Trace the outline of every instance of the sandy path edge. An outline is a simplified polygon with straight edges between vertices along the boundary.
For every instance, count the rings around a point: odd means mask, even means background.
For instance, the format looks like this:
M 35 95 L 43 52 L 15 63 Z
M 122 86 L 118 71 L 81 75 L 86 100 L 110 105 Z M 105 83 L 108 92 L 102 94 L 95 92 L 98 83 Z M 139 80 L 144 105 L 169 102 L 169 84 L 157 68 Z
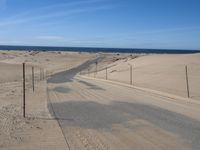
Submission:
M 53 120 L 54 118 L 55 120 L 56 121 L 61 132 L 60 132 L 62 135 L 66 145 L 67 149 L 71 150 L 70 149 L 70 147 L 67 139 L 61 126 L 61 124 L 58 118 L 57 117 L 53 107 L 52 103 L 50 99 L 49 92 L 48 84 L 46 81 L 46 88 L 47 100 L 47 104 L 50 105 L 50 109 L 52 110 L 54 116 L 52 116 Z M 50 115 L 50 112 L 49 113 Z
M 168 98 L 176 100 L 179 100 L 188 102 L 196 104 L 200 104 L 200 101 L 194 99 L 182 97 L 180 96 L 168 93 L 159 91 L 146 88 L 134 86 L 135 85 L 130 85 L 125 83 L 114 81 L 102 79 L 89 77 L 81 75 L 79 75 L 75 78 L 83 78 L 91 80 L 94 80 L 101 81 L 113 84 L 117 84 L 118 85 L 127 87 L 131 88 L 145 92 L 146 92 L 157 95 Z
M 22 141 L 16 144 L 12 143 L 9 145 L 2 147 L 0 147 L 1 150 L 28 150 L 43 149 L 54 150 L 58 148 L 58 144 L 60 150 L 65 150 L 69 149 L 66 144 L 65 140 L 62 133 L 62 129 L 61 129 L 57 120 L 53 118 L 50 113 L 48 107 L 48 101 L 47 84 L 45 80 L 43 81 L 37 82 L 35 92 L 34 92 L 30 89 L 27 90 L 26 103 L 27 112 L 27 116 L 25 119 L 21 118 L 27 123 L 23 126 L 27 128 L 19 133 L 23 135 L 22 137 Z

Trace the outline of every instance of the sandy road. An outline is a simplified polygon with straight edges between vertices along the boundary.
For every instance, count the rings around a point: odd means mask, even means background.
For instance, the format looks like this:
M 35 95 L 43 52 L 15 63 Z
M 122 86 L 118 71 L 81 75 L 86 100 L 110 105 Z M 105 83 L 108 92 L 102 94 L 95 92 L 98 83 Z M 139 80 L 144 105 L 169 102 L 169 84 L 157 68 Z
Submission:
M 75 78 L 70 74 L 68 79 L 68 72 L 55 75 L 48 82 L 48 90 L 50 103 L 49 104 L 49 108 L 52 114 L 57 117 L 70 150 L 102 150 L 106 149 L 131 150 L 136 149 L 143 150 L 182 150 L 189 149 L 200 150 L 200 106 L 184 102 L 173 100 L 139 91 L 129 88 L 93 80 L 88 80 L 79 78 Z

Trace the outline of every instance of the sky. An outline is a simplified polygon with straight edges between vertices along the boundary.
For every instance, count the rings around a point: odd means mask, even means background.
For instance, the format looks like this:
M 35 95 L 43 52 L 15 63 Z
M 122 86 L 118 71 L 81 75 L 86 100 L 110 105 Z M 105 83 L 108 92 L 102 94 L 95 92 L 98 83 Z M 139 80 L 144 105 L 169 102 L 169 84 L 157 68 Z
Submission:
M 43 46 L 98 47 L 129 48 L 144 48 L 167 49 L 183 49 L 200 50 L 200 0 L 0 0 L 0 45 L 20 45 Z

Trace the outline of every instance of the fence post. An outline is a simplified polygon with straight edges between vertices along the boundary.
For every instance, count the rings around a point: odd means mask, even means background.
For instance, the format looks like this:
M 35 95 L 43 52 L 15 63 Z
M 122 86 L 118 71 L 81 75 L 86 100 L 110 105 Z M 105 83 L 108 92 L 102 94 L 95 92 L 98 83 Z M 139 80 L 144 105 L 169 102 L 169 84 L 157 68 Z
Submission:
M 96 60 L 96 74 L 97 76 L 97 71 L 98 63 Z
M 108 75 L 107 68 L 106 66 L 106 81 L 108 79 Z
M 26 115 L 25 112 L 26 114 L 25 101 L 25 63 L 23 63 L 23 116 L 25 119 Z
M 48 70 L 44 69 L 44 78 L 46 81 L 47 77 L 47 71 Z
M 44 69 L 42 68 L 40 68 L 40 81 L 43 81 L 44 79 Z
M 133 84 L 132 75 L 132 65 L 130 65 L 130 84 L 132 85 Z
M 44 81 L 46 78 L 46 70 L 44 68 Z
M 43 80 L 45 80 L 45 72 L 44 68 L 42 69 L 43 73 Z
M 40 69 L 40 82 L 41 80 L 41 67 Z
M 43 68 L 41 69 L 42 73 L 42 82 L 44 79 L 44 72 Z
M 35 89 L 34 85 L 35 87 L 34 82 L 35 84 L 34 79 L 34 67 L 32 65 L 32 88 L 34 93 L 34 87 Z
M 186 79 L 187 93 L 188 98 L 190 98 L 190 93 L 189 86 L 188 73 L 188 69 L 187 64 L 185 67 Z
M 44 78 L 44 72 L 43 68 L 41 69 L 42 75 L 42 82 Z

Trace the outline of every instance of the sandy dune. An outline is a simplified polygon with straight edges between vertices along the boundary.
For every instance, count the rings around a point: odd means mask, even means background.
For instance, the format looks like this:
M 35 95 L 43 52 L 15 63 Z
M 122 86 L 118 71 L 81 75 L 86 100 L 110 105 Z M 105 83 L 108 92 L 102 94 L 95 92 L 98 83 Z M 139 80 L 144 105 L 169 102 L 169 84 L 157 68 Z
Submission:
M 144 56 L 133 59 L 130 57 L 126 57 L 122 59 L 116 61 L 112 63 L 107 63 L 108 69 L 108 79 L 125 83 L 130 84 L 130 64 L 133 68 L 132 77 L 132 81 L 134 85 L 147 88 L 182 96 L 187 97 L 186 79 L 185 66 L 188 66 L 189 85 L 190 91 L 190 97 L 194 99 L 200 99 L 200 90 L 199 92 L 200 86 L 200 54 L 182 55 L 169 55 L 154 55 Z M 97 73 L 92 73 L 88 76 L 93 77 L 106 79 L 106 70 L 104 70 Z M 95 66 L 93 66 L 93 71 L 95 70 Z M 98 68 L 102 70 L 102 67 Z M 103 68 L 105 69 L 105 64 Z
M 1 71 L 0 78 L 0 149 L 25 150 L 30 149 L 56 149 L 58 142 L 61 148 L 66 149 L 65 141 L 64 140 L 60 129 L 56 120 L 48 119 L 52 117 L 49 113 L 47 105 L 46 82 L 44 81 L 40 81 L 40 68 L 45 69 L 46 73 L 50 75 L 59 71 L 68 69 L 76 66 L 88 60 L 89 59 L 93 59 L 97 55 L 89 54 L 70 53 L 50 52 L 46 53 L 42 52 L 38 53 L 34 52 L 6 51 L 0 51 L 0 67 Z M 26 98 L 27 116 L 30 118 L 24 119 L 22 116 L 22 63 L 26 61 Z M 31 72 L 32 66 L 34 66 L 35 72 L 35 92 L 32 91 Z M 61 139 L 58 141 L 56 140 Z M 41 143 L 39 142 L 44 141 Z
M 120 149 L 130 150 L 134 149 L 143 150 L 149 149 L 155 150 L 159 149 L 166 150 L 192 149 L 196 150 L 200 148 L 199 142 L 198 142 L 200 134 L 198 130 L 200 125 L 199 109 L 199 105 L 193 104 L 189 104 L 186 102 L 175 101 L 170 99 L 154 95 L 150 95 L 143 92 L 117 85 L 81 78 L 71 78 L 70 75 L 68 80 L 63 80 L 62 83 L 56 80 L 58 74 L 48 79 L 48 91 L 51 104 L 50 109 L 51 114 L 57 118 L 58 118 L 65 137 L 70 149 L 74 150 L 79 149 L 86 149 L 90 150 L 97 149 Z M 60 77 L 66 78 L 66 74 L 60 72 Z
M 169 99 L 106 83 L 78 78 L 76 74 L 90 72 L 96 70 L 96 60 L 98 63 L 97 69 L 100 70 L 108 67 L 108 79 L 128 83 L 130 82 L 129 64 L 133 64 L 133 84 L 144 87 L 176 94 L 182 96 L 186 96 L 185 87 L 185 82 L 184 67 L 187 63 L 189 70 L 189 77 L 191 93 L 192 98 L 199 99 L 199 81 L 200 73 L 198 68 L 200 63 L 199 54 L 189 55 L 146 55 L 131 56 L 128 54 L 98 54 L 63 52 L 52 52 L 0 51 L 0 70 L 1 68 L 0 80 L 0 149 L 4 150 L 20 150 L 47 149 L 52 150 L 57 149 L 59 144 L 59 150 L 70 149 L 104 149 L 157 149 L 200 149 L 199 140 L 199 105 Z M 22 62 L 26 62 L 26 107 L 27 119 L 22 118 Z M 36 79 L 35 86 L 35 92 L 32 91 L 31 72 L 32 65 L 34 66 Z M 97 73 L 92 73 L 88 75 L 91 77 L 105 78 L 105 70 Z M 44 80 L 40 80 L 40 69 L 44 70 L 45 77 Z

